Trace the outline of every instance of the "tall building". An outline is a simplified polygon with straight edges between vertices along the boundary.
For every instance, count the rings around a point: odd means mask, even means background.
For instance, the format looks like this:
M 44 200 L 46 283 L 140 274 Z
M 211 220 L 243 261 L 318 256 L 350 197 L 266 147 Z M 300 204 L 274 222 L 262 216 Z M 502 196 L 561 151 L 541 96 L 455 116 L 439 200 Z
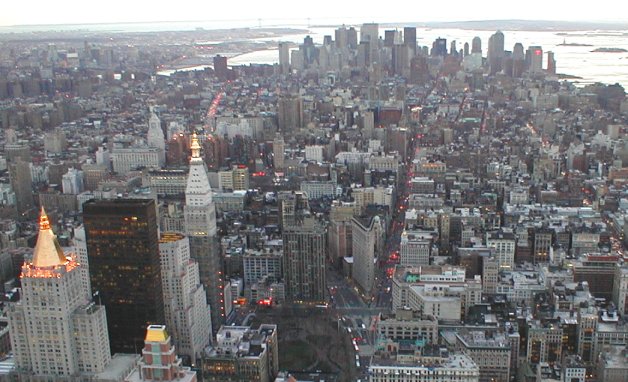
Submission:
M 142 351 L 142 358 L 137 367 L 125 380 L 125 382 L 156 381 L 189 382 L 197 382 L 196 372 L 187 367 L 182 367 L 182 361 L 175 352 L 176 346 L 172 344 L 171 338 L 164 325 L 151 325 L 147 327 L 143 350 Z
M 103 303 L 107 306 L 107 317 L 112 351 L 120 353 L 136 353 L 143 343 L 145 329 L 148 325 L 164 322 L 164 315 L 156 209 L 154 199 L 115 199 L 113 200 L 91 200 L 83 204 L 83 213 L 92 288 L 99 293 Z
M 489 67 L 490 73 L 493 74 L 500 72 L 502 69 L 502 63 L 504 56 L 504 35 L 501 31 L 497 31 L 497 32 L 490 36 L 488 43 L 488 52 L 487 56 Z
M 278 44 L 279 58 L 279 63 L 280 69 L 282 74 L 288 74 L 290 70 L 290 50 L 288 42 L 281 42 Z
M 477 53 L 482 54 L 481 38 L 476 36 L 472 40 L 471 51 L 472 55 L 473 53 Z
M 618 311 L 621 315 L 625 315 L 628 310 L 628 267 L 617 267 L 616 272 L 614 279 L 613 292 L 613 302 L 616 304 Z
M 163 129 L 162 129 L 160 120 L 155 113 L 151 109 L 151 114 L 149 120 L 149 127 L 147 137 L 148 146 L 159 150 L 159 163 L 164 166 L 165 162 L 165 141 Z
M 278 98 L 278 128 L 283 134 L 301 128 L 303 124 L 303 103 L 301 98 L 297 95 L 289 95 Z
M 216 235 L 216 208 L 213 199 L 206 166 L 200 154 L 200 146 L 197 136 L 193 133 L 191 146 L 192 154 L 185 193 L 186 203 L 184 209 L 185 224 L 190 243 L 190 257 L 198 262 L 200 278 L 207 294 L 207 300 L 211 306 L 212 328 L 219 328 L 225 319 L 223 270 L 220 251 Z
M 159 247 L 161 259 L 161 271 L 164 305 L 165 322 L 174 336 L 174 343 L 179 355 L 186 357 L 192 365 L 200 358 L 202 350 L 210 343 L 212 330 L 211 323 L 210 307 L 207 303 L 205 290 L 199 279 L 199 267 L 196 261 L 190 259 L 190 247 L 188 237 L 178 233 L 163 233 L 160 238 Z
M 403 32 L 403 39 L 404 45 L 408 47 L 410 49 L 411 53 L 410 52 L 410 57 L 414 57 L 416 55 L 417 43 L 417 38 L 416 27 L 404 27 Z
M 286 294 L 286 298 L 290 301 L 303 301 L 320 302 L 325 301 L 325 265 L 326 243 L 326 228 L 311 215 L 305 199 L 305 206 L 297 200 L 307 198 L 303 193 L 296 192 L 291 194 L 283 195 L 287 198 L 281 201 L 283 250 L 284 254 L 283 261 L 284 278 Z
M 353 268 L 353 277 L 366 295 L 370 296 L 374 286 L 375 280 L 375 275 L 376 261 L 383 251 L 384 247 L 384 228 L 379 216 L 371 217 L 367 216 L 355 217 L 352 220 L 352 246 L 354 263 Z
M 20 158 L 17 158 L 8 165 L 11 186 L 16 195 L 16 205 L 18 216 L 22 216 L 35 208 L 32 187 L 32 179 L 30 169 L 30 162 L 25 161 Z
M 281 135 L 277 135 L 273 141 L 273 166 L 275 171 L 279 171 L 283 170 L 284 166 L 284 155 L 285 143 Z
M 547 73 L 550 74 L 556 74 L 556 62 L 554 52 L 548 50 L 547 55 Z
M 529 66 L 529 72 L 535 74 L 541 73 L 542 71 L 543 51 L 541 46 L 529 46 L 527 54 L 527 59 Z
M 77 195 L 84 191 L 84 172 L 80 170 L 72 168 L 69 168 L 67 173 L 62 176 L 62 189 L 64 194 L 70 194 Z
M 360 32 L 360 42 L 369 42 L 370 50 L 370 56 L 374 63 L 377 52 L 378 48 L 379 36 L 379 25 L 376 23 L 366 23 L 361 25 Z
M 99 373 L 104 371 L 111 358 L 109 346 L 105 308 L 92 302 L 90 290 L 84 288 L 81 279 L 81 265 L 74 256 L 65 256 L 52 230 L 46 212 L 42 209 L 39 221 L 39 232 L 32 259 L 25 261 L 22 267 L 21 278 L 22 295 L 20 301 L 11 305 L 8 313 L 12 350 L 15 357 L 16 368 L 20 376 L 45 377 L 52 380 L 67 380 L 88 373 Z
M 216 55 L 213 59 L 214 72 L 218 79 L 223 80 L 223 81 L 229 79 L 230 73 L 228 66 L 228 60 L 226 56 Z

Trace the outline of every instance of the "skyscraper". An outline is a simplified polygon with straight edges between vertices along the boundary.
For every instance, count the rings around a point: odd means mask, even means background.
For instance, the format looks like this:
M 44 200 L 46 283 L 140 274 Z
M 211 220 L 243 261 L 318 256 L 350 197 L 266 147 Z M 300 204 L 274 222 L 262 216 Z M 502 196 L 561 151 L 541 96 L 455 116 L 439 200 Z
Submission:
M 406 45 L 410 50 L 410 58 L 414 57 L 416 54 L 417 42 L 417 38 L 416 27 L 404 27 L 403 32 L 403 37 L 404 45 Z
M 529 72 L 536 74 L 542 72 L 543 51 L 541 46 L 529 46 L 526 59 L 529 64 Z
M 303 103 L 301 97 L 295 95 L 286 96 L 280 97 L 278 101 L 278 127 L 281 132 L 285 134 L 285 133 L 293 131 L 302 127 L 303 121 Z
M 19 374 L 57 380 L 74 378 L 84 373 L 100 373 L 105 369 L 111 358 L 109 346 L 105 308 L 92 302 L 90 290 L 84 288 L 81 278 L 81 265 L 74 256 L 65 256 L 52 230 L 46 212 L 42 209 L 39 221 L 40 229 L 31 261 L 26 261 L 22 267 L 21 279 L 22 297 L 18 303 L 11 304 L 8 315 L 13 354 L 15 355 L 16 367 Z
M 113 200 L 91 200 L 83 204 L 83 214 L 90 270 L 90 277 L 92 288 L 100 293 L 103 302 L 107 308 L 107 316 L 112 352 L 136 353 L 142 345 L 145 329 L 149 324 L 164 323 L 164 315 L 156 209 L 154 199 L 115 199 Z
M 375 281 L 375 259 L 380 255 L 383 249 L 384 235 L 383 237 L 384 230 L 379 217 L 363 216 L 365 217 L 354 217 L 352 220 L 352 242 L 354 265 L 353 277 L 360 286 L 363 292 L 368 296 L 371 294 Z
M 165 142 L 164 133 L 161 126 L 161 122 L 155 113 L 151 109 L 151 114 L 149 120 L 149 127 L 147 136 L 148 146 L 154 148 L 161 150 L 159 154 L 159 163 L 165 163 Z
M 273 167 L 275 171 L 279 171 L 283 170 L 284 166 L 284 155 L 285 143 L 282 137 L 278 134 L 275 138 L 273 142 Z
M 283 263 L 286 297 L 290 301 L 296 302 L 300 301 L 321 302 L 325 300 L 325 265 L 326 243 L 326 228 L 310 214 L 306 195 L 301 192 L 294 192 L 280 195 L 282 220 L 283 258 Z
M 471 52 L 472 53 L 478 53 L 482 54 L 481 39 L 481 38 L 477 36 L 472 39 Z
M 190 259 L 190 247 L 188 238 L 180 233 L 162 233 L 159 245 L 162 266 L 161 270 L 164 299 L 165 322 L 174 336 L 174 343 L 180 356 L 186 356 L 191 364 L 200 358 L 202 350 L 209 345 L 212 331 L 211 326 L 210 308 L 207 302 L 206 292 L 199 279 L 199 268 L 197 262 Z
M 500 72 L 502 68 L 502 62 L 504 55 L 504 36 L 501 31 L 497 31 L 497 32 L 490 36 L 488 44 L 488 52 L 487 57 L 489 65 L 490 73 L 493 74 Z
M 185 195 L 186 201 L 184 212 L 186 230 L 190 243 L 190 257 L 198 262 L 200 278 L 207 294 L 207 300 L 211 306 L 212 327 L 218 329 L 225 319 L 223 271 L 221 257 L 218 242 L 216 236 L 216 212 L 206 166 L 200 154 L 200 146 L 197 136 L 193 134 L 191 146 L 192 154 Z
M 290 61 L 289 63 L 290 55 L 289 44 L 286 42 L 280 42 L 278 45 L 279 57 L 279 61 L 280 69 L 282 74 L 286 74 L 289 73 L 290 67 Z
M 34 202 L 32 188 L 32 181 L 30 169 L 30 162 L 27 162 L 18 157 L 18 158 L 12 161 L 8 166 L 11 186 L 16 196 L 16 206 L 19 217 L 25 216 L 28 212 L 34 208 Z M 33 213 L 36 213 L 36 209 Z

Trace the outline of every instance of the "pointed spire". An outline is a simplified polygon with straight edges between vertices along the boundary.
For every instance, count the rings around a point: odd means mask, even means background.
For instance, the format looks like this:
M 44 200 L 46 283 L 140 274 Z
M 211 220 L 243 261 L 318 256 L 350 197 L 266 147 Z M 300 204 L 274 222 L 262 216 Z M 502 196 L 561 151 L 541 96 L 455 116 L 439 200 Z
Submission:
M 40 229 L 34 251 L 33 255 L 32 266 L 43 268 L 63 265 L 68 261 L 63 252 L 50 226 L 49 219 L 42 205 L 39 221 Z
M 191 148 L 192 152 L 192 159 L 199 158 L 200 158 L 200 151 L 201 147 L 196 133 L 195 131 L 192 136 Z

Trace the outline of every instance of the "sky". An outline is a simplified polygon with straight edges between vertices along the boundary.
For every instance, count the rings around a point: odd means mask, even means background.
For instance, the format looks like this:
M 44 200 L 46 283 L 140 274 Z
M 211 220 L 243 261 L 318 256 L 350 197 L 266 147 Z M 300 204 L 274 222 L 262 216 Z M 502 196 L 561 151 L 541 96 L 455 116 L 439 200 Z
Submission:
M 0 0 L 0 26 L 51 24 L 79 24 L 125 22 L 185 21 L 218 20 L 227 22 L 231 20 L 251 20 L 251 26 L 257 26 L 261 18 L 261 25 L 275 25 L 283 23 L 307 23 L 309 17 L 311 23 L 322 23 L 399 22 L 454 21 L 507 19 L 628 22 L 628 0 L 575 1 L 555 0 L 527 0 L 512 2 L 508 0 L 471 0 L 426 1 L 416 0 L 379 1 L 371 0 L 318 0 L 314 1 L 282 0 L 177 0 L 173 1 L 157 0 L 104 0 L 100 2 L 91 0 Z

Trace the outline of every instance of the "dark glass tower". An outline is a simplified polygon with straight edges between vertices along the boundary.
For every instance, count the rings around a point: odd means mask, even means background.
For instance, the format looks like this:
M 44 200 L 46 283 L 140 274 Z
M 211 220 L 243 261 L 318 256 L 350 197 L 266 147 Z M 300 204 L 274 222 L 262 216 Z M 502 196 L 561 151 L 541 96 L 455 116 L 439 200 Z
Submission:
M 114 200 L 92 200 L 84 203 L 84 217 L 91 284 L 94 291 L 99 293 L 103 304 L 107 307 L 107 319 L 112 353 L 137 353 L 142 347 L 147 325 L 164 323 L 164 316 L 158 236 L 155 201 L 151 199 L 116 199 Z

